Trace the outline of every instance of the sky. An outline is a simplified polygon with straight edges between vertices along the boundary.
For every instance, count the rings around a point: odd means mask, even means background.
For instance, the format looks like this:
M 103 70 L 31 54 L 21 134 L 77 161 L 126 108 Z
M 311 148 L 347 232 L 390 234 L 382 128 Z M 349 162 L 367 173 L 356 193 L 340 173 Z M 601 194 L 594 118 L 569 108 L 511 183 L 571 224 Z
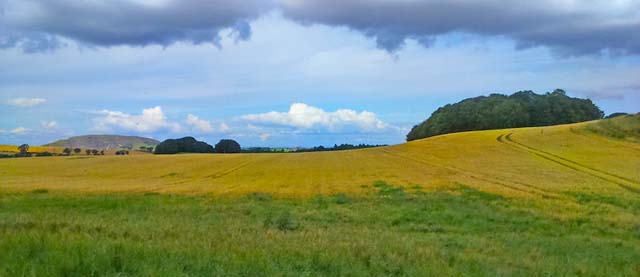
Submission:
M 530 90 L 541 94 L 562 87 L 571 97 L 590 98 L 606 113 L 640 112 L 640 0 L 548 0 L 534 1 L 462 0 L 445 1 L 439 0 L 208 0 L 0 0 L 0 144 L 43 144 L 75 135 L 96 134 L 136 135 L 160 139 L 192 136 L 212 144 L 223 138 L 236 139 L 243 147 L 260 146 L 282 147 L 330 145 L 345 143 L 391 144 L 402 143 L 407 132 L 441 106 L 474 96 Z

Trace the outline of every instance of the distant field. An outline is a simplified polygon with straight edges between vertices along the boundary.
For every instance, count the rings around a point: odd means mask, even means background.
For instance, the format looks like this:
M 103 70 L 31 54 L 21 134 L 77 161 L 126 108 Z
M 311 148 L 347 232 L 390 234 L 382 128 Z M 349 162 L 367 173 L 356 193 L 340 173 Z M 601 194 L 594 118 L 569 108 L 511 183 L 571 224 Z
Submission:
M 277 154 L 206 154 L 79 157 L 47 157 L 0 160 L 0 188 L 11 191 L 28 191 L 40 188 L 73 192 L 149 192 L 224 195 L 243 195 L 250 192 L 266 192 L 286 196 L 312 197 L 318 194 L 341 192 L 358 194 L 364 192 L 362 186 L 380 180 L 407 187 L 418 185 L 430 190 L 460 183 L 489 192 L 521 197 L 552 196 L 567 190 L 622 194 L 640 190 L 640 145 L 626 139 L 603 136 L 589 130 L 599 123 L 583 123 L 563 126 L 470 132 L 445 135 L 394 146 L 349 151 Z M 636 124 L 635 128 L 640 129 L 637 115 L 634 121 L 617 118 L 607 122 L 618 122 L 620 126 Z
M 0 159 L 0 275 L 262 275 L 438 275 L 568 275 L 635 276 L 640 268 L 640 115 L 561 126 L 470 132 L 445 135 L 394 146 L 350 151 L 270 154 L 229 154 L 49 157 Z
M 64 148 L 63 147 L 41 146 L 30 146 L 29 149 L 30 152 L 35 153 L 49 152 L 50 153 L 59 153 L 57 154 L 63 153 Z M 0 145 L 0 152 L 13 153 L 17 153 L 19 152 L 18 145 Z
M 33 154 L 48 152 L 54 154 L 63 154 L 65 147 L 49 146 L 29 146 L 29 152 Z M 0 153 L 19 153 L 18 145 L 0 145 Z M 150 153 L 137 150 L 129 150 L 129 155 L 145 155 Z M 72 153 L 71 156 L 86 156 L 85 152 L 86 148 L 81 148 L 81 153 Z M 114 155 L 118 149 L 112 149 L 110 150 L 104 150 L 105 155 Z

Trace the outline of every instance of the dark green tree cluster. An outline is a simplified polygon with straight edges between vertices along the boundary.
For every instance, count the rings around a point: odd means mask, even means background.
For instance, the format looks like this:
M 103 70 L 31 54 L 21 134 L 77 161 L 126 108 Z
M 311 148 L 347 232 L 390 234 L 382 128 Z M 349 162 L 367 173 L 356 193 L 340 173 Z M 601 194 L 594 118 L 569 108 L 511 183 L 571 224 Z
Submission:
M 199 141 L 192 137 L 186 137 L 178 139 L 168 139 L 162 142 L 156 146 L 154 153 L 157 154 L 165 154 L 188 153 L 214 153 L 214 148 L 210 145 L 205 142 Z
M 104 155 L 104 150 L 101 151 L 96 149 L 85 149 L 86 156 L 87 155 Z M 67 155 L 71 153 L 69 151 L 69 153 Z M 75 153 L 75 150 L 74 151 Z
M 556 125 L 600 119 L 605 115 L 591 100 L 568 97 L 562 89 L 557 89 L 552 92 L 544 94 L 537 94 L 532 91 L 520 91 L 509 96 L 500 94 L 494 94 L 466 99 L 455 104 L 449 104 L 436 110 L 429 118 L 418 125 L 414 126 L 407 136 L 408 141 L 442 134 L 466 131 L 523 127 Z
M 215 146 L 215 152 L 218 153 L 237 153 L 241 152 L 241 147 L 239 143 L 234 140 L 228 139 L 221 139 Z
M 29 151 L 29 145 L 27 144 L 23 144 L 18 147 L 19 153 L 14 154 L 15 157 L 31 157 L 32 155 Z
M 608 118 L 613 118 L 623 116 L 629 115 L 628 113 L 620 112 L 616 112 L 614 113 L 613 113 L 605 117 L 605 118 L 610 119 Z
M 144 152 L 153 153 L 154 147 L 141 146 L 139 147 L 140 151 Z

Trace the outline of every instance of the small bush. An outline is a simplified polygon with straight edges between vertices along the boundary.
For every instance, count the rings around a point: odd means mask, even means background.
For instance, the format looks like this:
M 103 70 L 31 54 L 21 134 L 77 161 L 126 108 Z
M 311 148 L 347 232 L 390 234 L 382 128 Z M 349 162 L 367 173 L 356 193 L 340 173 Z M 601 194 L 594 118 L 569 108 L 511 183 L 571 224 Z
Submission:
M 44 194 L 48 193 L 48 190 L 46 189 L 35 189 L 31 191 L 31 193 L 36 194 Z
M 462 184 L 458 184 L 460 185 L 459 191 L 461 192 L 462 196 L 468 199 L 487 201 L 495 201 L 504 200 L 504 197 L 500 195 L 478 190 L 474 188 Z
M 332 196 L 333 200 L 336 204 L 347 204 L 351 202 L 352 200 L 344 193 L 337 193 Z
M 317 208 L 321 209 L 325 209 L 328 208 L 328 203 L 324 196 L 322 195 L 318 195 L 312 199 L 313 203 L 317 205 Z
M 403 186 L 395 187 L 383 181 L 377 181 L 372 185 L 378 189 L 378 195 L 382 197 L 383 198 L 389 198 L 398 199 L 405 198 L 405 189 Z
M 252 192 L 247 195 L 248 198 L 257 201 L 264 202 L 271 201 L 273 197 L 272 196 L 271 194 L 262 192 Z
M 291 231 L 295 230 L 299 227 L 297 223 L 292 215 L 289 211 L 284 211 L 278 217 L 275 222 L 277 228 L 282 231 Z

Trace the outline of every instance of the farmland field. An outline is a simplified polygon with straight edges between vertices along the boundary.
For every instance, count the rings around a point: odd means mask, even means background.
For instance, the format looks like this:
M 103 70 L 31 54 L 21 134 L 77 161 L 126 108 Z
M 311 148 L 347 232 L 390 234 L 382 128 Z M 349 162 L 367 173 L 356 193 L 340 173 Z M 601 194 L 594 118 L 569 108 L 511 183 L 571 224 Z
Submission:
M 559 126 L 469 132 L 444 135 L 393 146 L 349 151 L 270 154 L 211 154 L 50 157 L 0 159 L 0 275 L 209 275 L 213 274 L 236 275 L 447 275 L 470 274 L 493 275 L 638 275 L 640 267 L 640 115 Z

